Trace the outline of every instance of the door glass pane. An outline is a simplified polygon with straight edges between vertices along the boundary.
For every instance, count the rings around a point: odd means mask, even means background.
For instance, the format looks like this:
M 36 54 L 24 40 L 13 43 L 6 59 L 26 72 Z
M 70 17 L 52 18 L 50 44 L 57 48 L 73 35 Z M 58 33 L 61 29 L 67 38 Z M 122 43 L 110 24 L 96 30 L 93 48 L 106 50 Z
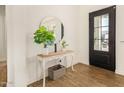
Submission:
M 94 50 L 101 50 L 102 46 L 101 47 L 102 43 L 101 45 L 101 40 L 94 40 Z
M 110 15 L 106 14 L 101 16 L 102 18 L 102 26 L 108 26 L 109 24 L 109 16 Z
M 104 15 L 94 17 L 94 50 L 103 51 L 109 51 L 109 47 L 108 46 L 109 42 L 108 38 L 109 40 L 109 15 L 108 14 L 104 14 Z
M 100 30 L 102 29 L 98 28 L 95 28 L 94 31 L 94 39 L 96 40 L 97 39 L 101 39 L 101 31 Z
M 100 16 L 96 16 L 95 18 L 94 16 L 94 27 L 98 27 L 102 25 L 101 24 Z
M 106 39 L 104 40 L 108 39 L 108 27 L 102 27 L 102 40 L 103 40 Z
M 102 47 L 102 51 L 108 51 L 108 40 L 102 40 L 102 44 L 101 42 L 102 46 L 100 47 Z

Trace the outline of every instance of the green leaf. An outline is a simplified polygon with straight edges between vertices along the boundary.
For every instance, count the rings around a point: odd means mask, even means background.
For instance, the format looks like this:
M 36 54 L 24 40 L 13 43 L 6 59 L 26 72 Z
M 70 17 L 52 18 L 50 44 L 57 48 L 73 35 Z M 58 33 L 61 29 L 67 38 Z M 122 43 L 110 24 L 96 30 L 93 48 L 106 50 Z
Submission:
M 39 30 L 38 28 L 34 34 L 34 42 L 38 44 L 44 43 L 42 44 L 50 45 L 54 44 L 55 38 L 55 36 L 53 32 L 46 30 L 48 29 L 44 26 L 40 26 L 42 27 L 39 27 Z

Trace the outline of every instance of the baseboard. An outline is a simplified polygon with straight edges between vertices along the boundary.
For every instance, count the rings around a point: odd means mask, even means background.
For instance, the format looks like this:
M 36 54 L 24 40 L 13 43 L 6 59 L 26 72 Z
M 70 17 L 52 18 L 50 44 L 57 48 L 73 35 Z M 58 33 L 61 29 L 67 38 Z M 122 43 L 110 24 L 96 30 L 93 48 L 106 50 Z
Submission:
M 11 82 L 7 82 L 7 87 L 14 87 L 14 83 Z
M 116 70 L 115 72 L 116 74 L 124 76 L 124 72 L 123 72 Z
M 81 62 L 77 62 L 79 63 L 86 64 L 84 65 L 89 65 L 89 62 L 79 61 Z

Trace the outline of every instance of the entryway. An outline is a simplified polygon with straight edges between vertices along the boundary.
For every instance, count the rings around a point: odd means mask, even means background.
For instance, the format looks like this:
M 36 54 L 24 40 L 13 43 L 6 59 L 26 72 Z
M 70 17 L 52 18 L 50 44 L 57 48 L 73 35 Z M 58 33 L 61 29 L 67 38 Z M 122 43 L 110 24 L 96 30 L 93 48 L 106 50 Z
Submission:
M 104 9 L 89 13 L 89 47 L 90 65 L 94 65 L 100 67 L 113 71 L 115 71 L 116 68 L 115 67 L 116 64 L 115 63 L 115 34 L 116 36 L 115 32 L 116 26 L 115 28 L 116 20 L 116 6 L 112 6 Z
M 4 5 L 0 5 L 0 88 L 2 86 L 6 86 L 7 80 L 7 41 L 6 37 L 5 22 L 5 6 Z

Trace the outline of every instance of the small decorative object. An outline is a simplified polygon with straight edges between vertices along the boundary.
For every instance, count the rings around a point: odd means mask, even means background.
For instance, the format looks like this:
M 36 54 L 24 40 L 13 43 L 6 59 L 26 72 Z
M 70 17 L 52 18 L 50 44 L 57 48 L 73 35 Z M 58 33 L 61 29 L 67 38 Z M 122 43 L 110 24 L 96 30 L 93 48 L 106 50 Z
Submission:
M 67 46 L 69 46 L 69 44 L 66 44 L 68 43 L 64 40 L 61 41 L 62 50 L 65 51 Z
M 34 34 L 34 42 L 38 44 L 43 44 L 46 51 L 45 55 L 46 54 L 48 54 L 48 46 L 50 46 L 54 44 L 55 38 L 54 32 L 52 31 L 46 30 L 48 29 L 44 26 L 40 26 L 42 27 L 39 27 L 38 31 L 37 29 L 36 32 Z
M 54 44 L 54 49 L 55 47 L 54 52 L 57 52 L 57 44 Z

